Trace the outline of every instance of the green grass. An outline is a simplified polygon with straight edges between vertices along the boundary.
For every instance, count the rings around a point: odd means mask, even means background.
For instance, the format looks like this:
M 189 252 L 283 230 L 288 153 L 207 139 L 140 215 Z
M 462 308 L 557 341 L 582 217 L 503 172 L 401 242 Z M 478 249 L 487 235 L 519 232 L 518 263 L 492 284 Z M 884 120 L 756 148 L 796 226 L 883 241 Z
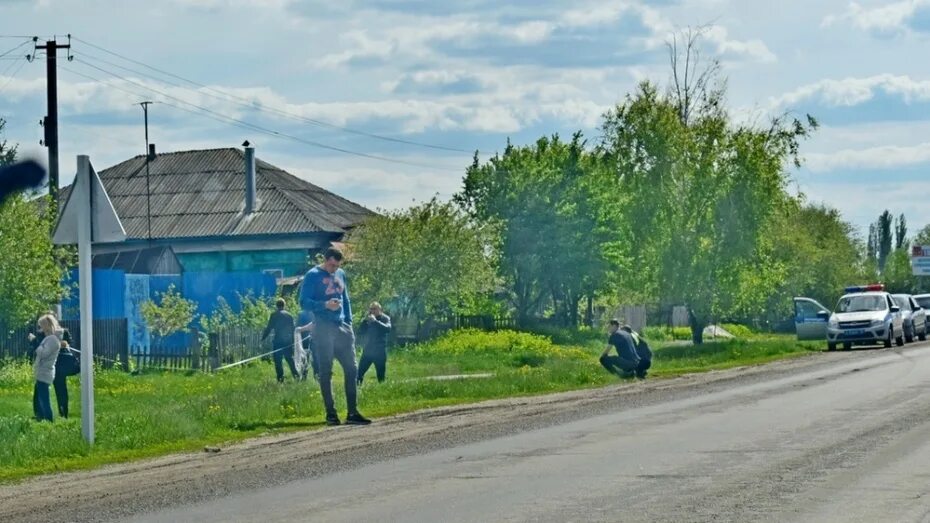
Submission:
M 323 412 L 320 392 L 315 382 L 277 384 L 270 363 L 261 362 L 251 366 L 236 368 L 214 374 L 150 373 L 131 375 L 117 371 L 98 371 L 96 380 L 97 440 L 92 448 L 81 439 L 79 380 L 70 378 L 72 418 L 48 424 L 31 420 L 32 369 L 22 363 L 0 366 L 0 483 L 38 474 L 83 468 L 231 442 L 267 433 L 322 427 Z M 562 344 L 554 344 L 549 337 L 523 333 L 460 331 L 431 342 L 392 353 L 386 383 L 376 384 L 371 371 L 360 394 L 360 409 L 368 416 L 379 417 L 431 407 L 602 386 L 619 381 L 600 367 L 596 359 L 603 346 L 602 335 L 586 331 L 554 335 Z M 787 336 L 706 344 L 700 347 L 656 344 L 652 376 L 664 376 L 766 362 L 819 350 L 819 345 L 797 343 Z M 439 381 L 424 379 L 428 376 L 492 372 L 494 378 Z M 342 400 L 341 374 L 333 377 L 338 402 Z

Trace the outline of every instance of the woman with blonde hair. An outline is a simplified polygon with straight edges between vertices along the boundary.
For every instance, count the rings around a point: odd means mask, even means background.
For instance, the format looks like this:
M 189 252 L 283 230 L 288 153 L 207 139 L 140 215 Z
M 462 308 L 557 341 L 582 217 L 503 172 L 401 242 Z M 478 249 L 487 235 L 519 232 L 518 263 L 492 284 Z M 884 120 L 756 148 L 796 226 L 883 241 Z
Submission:
M 49 386 L 53 383 L 55 375 L 55 365 L 61 345 L 61 329 L 54 315 L 46 314 L 39 318 L 37 324 L 44 337 L 36 350 L 34 366 L 35 383 L 33 401 L 34 411 L 37 421 L 53 421 L 53 416 L 49 391 Z

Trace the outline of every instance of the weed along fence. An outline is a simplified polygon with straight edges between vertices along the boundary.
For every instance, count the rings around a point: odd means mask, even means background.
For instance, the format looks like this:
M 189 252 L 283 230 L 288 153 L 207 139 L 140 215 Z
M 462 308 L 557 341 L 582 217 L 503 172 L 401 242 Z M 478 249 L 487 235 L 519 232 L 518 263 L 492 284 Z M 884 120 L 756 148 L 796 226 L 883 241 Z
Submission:
M 94 355 L 97 363 L 105 368 L 111 368 L 118 363 L 125 369 L 129 369 L 128 330 L 127 320 L 123 318 L 115 319 L 95 319 L 93 323 L 93 330 Z M 32 349 L 27 337 L 32 330 L 28 324 L 14 329 L 3 329 L 0 339 L 0 359 L 28 359 L 32 357 Z M 73 346 L 80 349 L 81 329 L 79 320 L 65 320 L 61 322 L 63 328 L 67 329 L 71 337 Z
M 136 369 L 189 370 L 209 371 L 220 367 L 259 356 L 271 350 L 270 346 L 261 341 L 262 329 L 239 327 L 228 327 L 212 333 L 203 333 L 196 331 L 171 335 L 162 339 L 153 335 L 151 351 L 130 354 Z
M 517 329 L 516 318 L 504 316 L 480 315 L 456 315 L 422 319 L 415 317 L 401 317 L 393 319 L 393 335 L 395 343 L 402 344 L 428 340 L 451 330 L 469 328 L 490 331 L 510 329 Z
M 261 339 L 262 329 L 236 326 L 220 328 L 216 332 L 206 333 L 193 330 L 162 337 L 152 334 L 146 344 L 132 344 L 127 319 L 94 319 L 94 357 L 103 368 L 112 368 L 117 365 L 123 370 L 209 371 L 268 353 L 273 348 Z M 516 328 L 514 318 L 489 316 L 451 316 L 421 320 L 414 318 L 395 318 L 393 336 L 396 344 L 424 341 L 454 329 L 469 328 L 490 331 Z M 32 357 L 31 347 L 27 337 L 30 330 L 28 325 L 15 329 L 0 330 L 0 359 L 28 359 Z M 76 347 L 80 339 L 80 322 L 76 320 L 63 320 L 62 325 L 69 330 Z

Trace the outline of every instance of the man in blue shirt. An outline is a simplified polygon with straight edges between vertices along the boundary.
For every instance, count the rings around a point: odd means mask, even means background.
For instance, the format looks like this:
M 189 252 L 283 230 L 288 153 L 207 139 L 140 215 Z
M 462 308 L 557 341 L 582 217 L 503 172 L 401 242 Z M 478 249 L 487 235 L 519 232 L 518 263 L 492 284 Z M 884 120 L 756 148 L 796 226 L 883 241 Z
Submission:
M 324 253 L 324 262 L 308 271 L 304 278 L 300 294 L 301 307 L 312 314 L 314 323 L 313 340 L 315 356 L 318 360 L 319 382 L 326 412 L 326 424 L 339 426 L 340 422 L 334 406 L 331 382 L 333 361 L 338 360 L 343 370 L 347 405 L 346 424 L 366 425 L 371 422 L 357 411 L 357 369 L 355 357 L 355 338 L 352 326 L 352 314 L 345 272 L 340 268 L 343 260 L 343 252 L 331 247 Z

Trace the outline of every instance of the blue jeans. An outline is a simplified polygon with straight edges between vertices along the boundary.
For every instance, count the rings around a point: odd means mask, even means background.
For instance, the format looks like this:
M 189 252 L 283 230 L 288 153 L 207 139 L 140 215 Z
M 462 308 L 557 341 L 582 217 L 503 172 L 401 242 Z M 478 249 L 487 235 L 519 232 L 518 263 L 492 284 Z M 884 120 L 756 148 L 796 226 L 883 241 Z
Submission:
M 38 421 L 53 421 L 53 414 L 51 404 L 49 388 L 49 384 L 37 381 L 36 380 L 34 389 L 33 404 L 35 416 Z

